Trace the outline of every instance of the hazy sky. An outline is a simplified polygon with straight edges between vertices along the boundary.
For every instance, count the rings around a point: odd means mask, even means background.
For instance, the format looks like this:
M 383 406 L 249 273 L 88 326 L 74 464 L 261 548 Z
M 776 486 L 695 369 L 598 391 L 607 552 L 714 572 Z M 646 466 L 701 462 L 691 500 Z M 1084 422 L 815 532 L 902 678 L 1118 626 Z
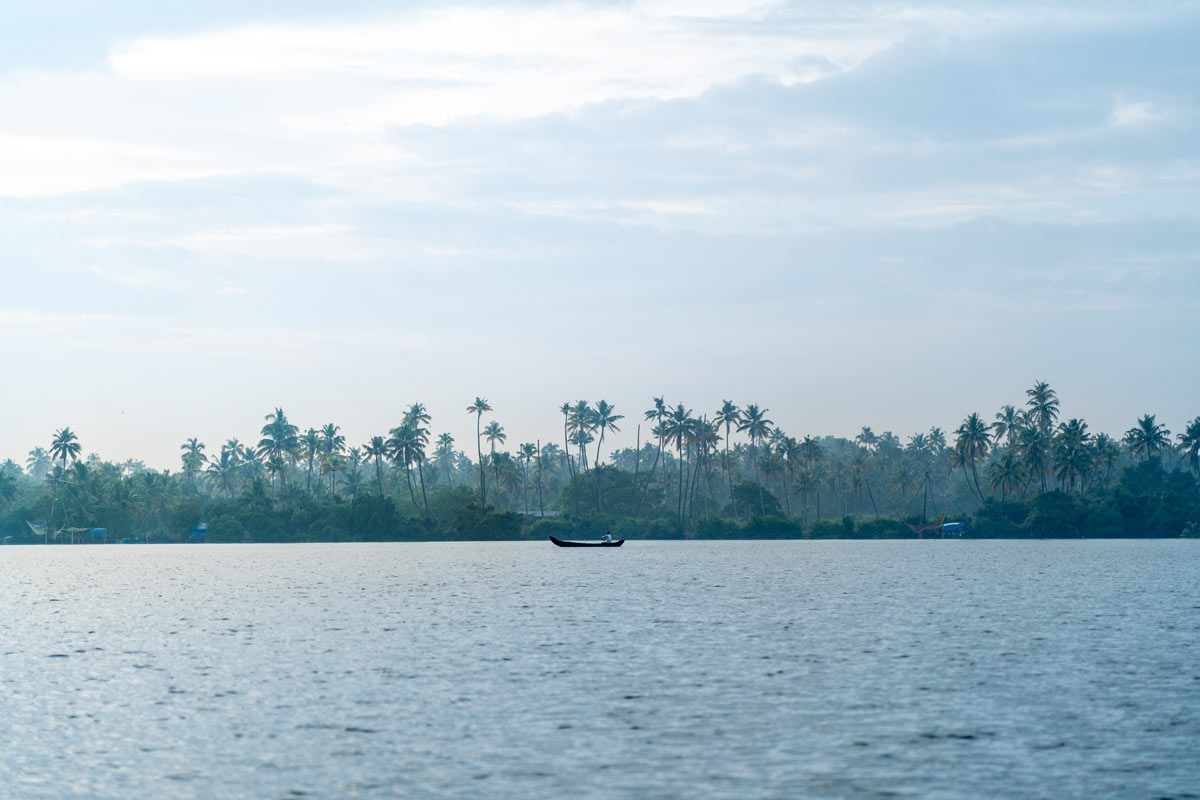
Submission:
M 53 1 L 0 5 L 0 331 L 6 342 L 0 456 L 18 459 L 68 424 L 88 452 L 175 469 L 184 438 L 256 440 L 264 415 L 279 405 L 303 428 L 335 421 L 354 445 L 397 424 L 407 403 L 426 402 L 436 433 L 448 430 L 473 452 L 474 422 L 463 410 L 478 394 L 489 399 L 510 441 L 561 439 L 561 402 L 605 398 L 629 417 L 615 444 L 632 446 L 635 425 L 655 394 L 710 414 L 725 399 L 762 404 L 789 434 L 854 434 L 863 424 L 905 435 L 1024 400 L 1023 390 L 1042 377 L 1059 390 L 1065 413 L 1117 434 L 1149 411 L 1175 431 L 1200 411 L 1200 3 L 791 3 L 685 0 L 620 3 L 465 3 L 311 2 Z

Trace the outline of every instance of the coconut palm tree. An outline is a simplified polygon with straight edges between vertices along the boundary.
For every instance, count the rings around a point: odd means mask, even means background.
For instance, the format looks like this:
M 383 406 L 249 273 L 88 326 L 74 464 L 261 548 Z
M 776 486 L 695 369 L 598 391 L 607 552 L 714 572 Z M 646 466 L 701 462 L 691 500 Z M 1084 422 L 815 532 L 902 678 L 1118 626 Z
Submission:
M 1042 492 L 1046 490 L 1046 477 L 1048 469 L 1048 454 L 1049 436 L 1039 427 L 1035 424 L 1029 424 L 1018 431 L 1017 446 L 1025 463 L 1029 483 L 1035 476 L 1039 479 Z
M 588 461 L 586 455 L 586 445 L 595 439 L 591 434 L 595 427 L 595 412 L 590 406 L 589 402 L 585 400 L 579 400 L 571 407 L 568 426 L 573 435 L 572 442 L 580 448 L 580 459 L 585 475 L 588 470 Z
M 1056 474 L 1063 489 L 1069 490 L 1074 487 L 1075 477 L 1079 478 L 1081 492 L 1084 479 L 1091 467 L 1092 452 L 1090 445 L 1091 435 L 1087 430 L 1087 423 L 1077 418 L 1059 424 L 1055 436 L 1056 448 L 1055 452 Z
M 725 475 L 735 519 L 740 519 L 733 491 L 732 472 L 729 468 L 730 464 L 729 451 L 729 444 L 731 428 L 740 426 L 742 421 L 741 412 L 737 405 L 728 400 L 723 400 L 722 407 L 715 413 L 714 422 L 719 426 L 723 425 L 725 429 L 724 445 L 725 457 L 722 461 L 722 468 Z
M 1200 416 L 1187 423 L 1185 432 L 1177 434 L 1178 446 L 1185 460 L 1200 478 Z
M 387 449 L 394 462 L 403 466 L 405 471 L 406 481 L 414 508 L 421 509 L 417 501 L 411 475 L 411 466 L 416 463 L 417 451 L 420 446 L 416 429 L 411 425 L 403 424 L 389 431 L 390 435 L 387 441 Z
M 869 451 L 860 445 L 855 450 L 850 459 L 849 465 L 852 479 L 856 484 L 860 481 L 866 489 L 874 514 L 878 517 L 878 512 L 870 485 L 868 472 L 869 468 Z
M 1109 485 L 1113 470 L 1121 455 L 1121 450 L 1119 444 L 1105 433 L 1099 433 L 1092 442 L 1093 463 L 1104 468 L 1104 485 L 1106 489 Z
M 30 451 L 26 460 L 26 467 L 29 473 L 34 479 L 39 481 L 43 480 L 50 471 L 52 464 L 51 456 L 45 449 L 39 446 Z
M 1170 431 L 1163 425 L 1155 423 L 1155 415 L 1147 414 L 1138 419 L 1137 425 L 1126 432 L 1123 441 L 1126 446 L 1134 457 L 1142 455 L 1147 462 L 1156 456 L 1161 457 L 1161 451 L 1170 447 Z
M 518 451 L 518 458 L 522 466 L 521 472 L 523 505 L 524 505 L 525 513 L 529 513 L 527 477 L 529 463 L 536 457 L 539 448 L 533 443 L 527 443 L 519 444 Z
M 320 456 L 322 451 L 321 433 L 315 428 L 309 428 L 299 439 L 300 453 L 307 463 L 306 484 L 306 491 L 311 493 L 312 476 L 315 462 Z
M 73 461 L 77 459 L 81 450 L 81 446 L 77 440 L 77 436 L 67 426 L 56 431 L 50 447 L 50 453 L 51 457 L 60 461 L 61 467 L 65 470 L 68 458 Z
M 340 427 L 332 423 L 327 423 L 320 429 L 321 445 L 321 452 L 326 456 L 340 455 L 345 453 L 346 449 L 345 441 L 345 437 L 340 434 Z
M 239 464 L 237 455 L 238 451 L 223 447 L 217 456 L 211 460 L 208 467 L 205 471 L 211 481 L 223 490 L 227 498 L 232 498 L 233 494 L 232 486 Z
M 617 422 L 624 419 L 624 415 L 615 414 L 615 407 L 609 404 L 604 400 L 599 400 L 592 419 L 594 429 L 599 429 L 599 436 L 594 462 L 598 467 L 600 463 L 600 450 L 603 444 L 606 431 L 620 432 Z
M 686 409 L 681 402 L 666 418 L 664 434 L 667 440 L 674 442 L 677 450 L 677 458 L 679 465 L 679 487 L 677 503 L 677 514 L 682 524 L 683 518 L 683 483 L 684 479 L 683 458 L 683 445 L 690 435 L 694 420 L 691 409 Z
M 438 438 L 436 452 L 439 465 L 441 465 L 445 473 L 446 481 L 448 487 L 452 486 L 452 479 L 450 469 L 453 461 L 454 453 L 453 447 L 455 439 L 450 433 L 441 433 Z
M 194 437 L 187 440 L 180 448 L 185 451 L 181 458 L 184 473 L 186 477 L 188 490 L 192 488 L 194 476 L 209 459 L 203 452 L 206 446 Z
M 351 500 L 356 499 L 361 480 L 361 476 L 360 469 L 363 458 L 363 453 L 361 449 L 357 447 L 350 447 L 348 450 L 347 460 L 346 479 L 347 486 L 351 494 Z
M 742 414 L 742 419 L 737 431 L 747 433 L 750 439 L 752 456 L 755 472 L 755 481 L 759 484 L 760 504 L 760 512 L 765 515 L 765 504 L 758 467 L 758 461 L 757 450 L 764 438 L 769 434 L 774 423 L 769 419 L 765 415 L 769 409 L 760 409 L 757 404 L 748 404 Z
M 504 444 L 507 438 L 503 428 L 494 420 L 483 430 L 483 436 L 488 440 L 490 449 L 490 454 L 493 465 L 493 471 L 496 477 L 497 488 L 499 486 L 499 465 L 495 464 L 496 448 L 496 443 Z
M 968 468 L 981 503 L 984 499 L 983 494 L 979 484 L 977 466 L 985 458 L 991 442 L 989 427 L 982 419 L 978 413 L 972 413 L 964 421 L 956 431 L 957 436 L 955 446 L 961 457 L 965 473 Z
M 266 458 L 268 469 L 271 473 L 273 487 L 276 474 L 282 477 L 281 484 L 286 488 L 286 463 L 295 455 L 299 448 L 299 428 L 290 423 L 282 409 L 277 407 L 273 413 L 266 415 L 266 423 L 260 431 L 261 438 L 257 446 L 257 454 Z
M 638 515 L 643 497 L 653 482 L 656 468 L 662 457 L 665 438 L 665 429 L 664 422 L 669 412 L 665 404 L 663 396 L 653 398 L 653 407 L 644 412 L 644 419 L 648 422 L 654 422 L 651 432 L 658 440 L 658 446 L 653 464 L 646 482 L 646 490 L 639 494 L 635 504 L 634 517 Z
M 1032 420 L 1041 430 L 1045 434 L 1049 434 L 1058 416 L 1059 402 L 1055 391 L 1044 381 L 1036 381 L 1034 386 L 1025 392 L 1028 398 L 1027 403 Z
M 1006 449 L 998 459 L 989 465 L 987 472 L 992 490 L 1000 489 L 1002 494 L 1002 502 L 1006 502 L 1010 492 L 1014 492 L 1017 487 L 1024 484 L 1027 478 L 1024 466 L 1014 449 L 1010 447 Z
M 363 445 L 363 452 L 365 456 L 374 460 L 377 483 L 377 490 L 381 497 L 383 493 L 382 484 L 382 459 L 389 457 L 390 451 L 387 441 L 381 436 L 373 436 L 367 444 Z
M 426 458 L 426 451 L 429 441 L 429 430 L 422 426 L 432 421 L 423 403 L 413 403 L 403 416 L 402 425 L 410 426 L 413 430 L 416 440 L 412 455 L 418 468 L 419 481 L 422 492 L 423 503 L 428 515 L 428 504 L 423 472 L 423 463 Z
M 994 440 L 998 443 L 1003 438 L 1006 442 L 1007 446 L 1014 447 L 1020 429 L 1024 424 L 1022 412 L 1011 405 L 1005 405 L 995 416 L 995 421 L 992 425 Z
M 477 397 L 474 403 L 465 409 L 468 414 L 474 413 L 477 417 L 477 448 L 480 482 L 480 509 L 486 508 L 486 483 L 481 446 L 481 418 L 483 413 L 492 411 L 492 408 L 484 398 Z

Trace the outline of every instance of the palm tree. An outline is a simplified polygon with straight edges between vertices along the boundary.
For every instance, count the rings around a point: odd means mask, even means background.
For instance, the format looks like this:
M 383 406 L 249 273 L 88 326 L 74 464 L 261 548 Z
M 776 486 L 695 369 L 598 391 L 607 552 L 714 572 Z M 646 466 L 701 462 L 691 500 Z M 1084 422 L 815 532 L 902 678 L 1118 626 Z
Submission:
M 677 503 L 677 512 L 681 525 L 683 520 L 683 480 L 684 476 L 683 463 L 683 444 L 690 434 L 694 421 L 691 409 L 686 409 L 681 402 L 667 417 L 664 430 L 665 438 L 669 441 L 674 441 L 677 451 L 677 458 L 679 465 L 679 489 Z
M 591 431 L 595 429 L 595 412 L 590 406 L 589 401 L 581 400 L 570 408 L 570 417 L 568 426 L 573 435 L 573 441 L 580 449 L 580 457 L 582 466 L 585 474 L 588 470 L 588 462 L 586 456 L 586 445 L 595 439 L 591 435 Z
M 51 457 L 59 460 L 63 469 L 65 469 L 67 460 L 76 460 L 81 452 L 81 446 L 77 440 L 77 436 L 67 426 L 56 431 L 50 447 L 50 453 Z
M 600 461 L 600 449 L 604 441 L 606 431 L 610 429 L 615 432 L 620 432 L 617 422 L 624 419 L 624 415 L 615 414 L 615 407 L 610 405 L 604 400 L 599 400 L 593 415 L 593 427 L 600 432 L 594 463 L 599 467 Z
M 1111 481 L 1112 471 L 1121 455 L 1121 450 L 1118 443 L 1105 433 L 1099 433 L 1092 442 L 1093 458 L 1094 462 L 1104 467 L 1104 485 L 1106 489 Z
M 382 486 L 382 459 L 389 456 L 390 450 L 387 441 L 381 436 L 376 436 L 372 437 L 368 443 L 363 446 L 363 452 L 365 456 L 374 460 L 377 483 L 377 490 L 381 497 L 383 493 Z
M 1186 425 L 1185 433 L 1177 434 L 1178 446 L 1184 458 L 1196 474 L 1200 478 L 1200 415 Z
M 1023 484 L 1026 479 L 1026 473 L 1023 465 L 1014 449 L 1010 447 L 1005 450 L 998 460 L 989 465 L 988 470 L 989 481 L 993 492 L 998 488 L 1002 491 L 1002 502 L 1006 502 L 1010 492 L 1014 491 L 1016 487 Z
M 572 492 L 577 516 L 579 512 L 578 484 L 575 480 L 575 470 L 570 455 L 570 418 L 572 406 L 569 402 L 564 402 L 559 409 L 563 415 L 564 435 L 564 453 L 566 453 L 568 472 L 571 478 Z
M 299 428 L 288 421 L 285 414 L 281 408 L 276 408 L 274 412 L 265 416 L 266 423 L 261 430 L 261 438 L 257 446 L 258 455 L 265 457 L 274 482 L 274 476 L 279 475 L 285 479 L 280 482 L 286 487 L 286 459 L 292 458 L 299 448 Z
M 1005 438 L 1008 447 L 1014 446 L 1019 431 L 1023 424 L 1022 413 L 1011 405 L 1005 405 L 995 416 L 995 422 L 991 425 L 996 443 Z
M 1081 492 L 1083 488 L 1084 478 L 1090 469 L 1092 455 L 1090 445 L 1091 434 L 1087 430 L 1087 423 L 1080 419 L 1074 418 L 1066 422 L 1060 424 L 1056 432 L 1056 440 L 1057 444 L 1055 458 L 1057 469 L 1056 473 L 1062 487 L 1067 490 L 1072 489 L 1077 475 L 1079 479 Z
M 1146 462 L 1155 456 L 1161 457 L 1161 451 L 1170 447 L 1170 431 L 1163 425 L 1155 423 L 1155 415 L 1147 414 L 1138 419 L 1137 425 L 1126 432 L 1123 441 L 1133 456 L 1143 455 Z
M 322 451 L 322 445 L 320 432 L 314 428 L 309 428 L 300 439 L 300 447 L 302 456 L 307 462 L 306 491 L 311 492 L 311 482 L 315 461 L 320 455 Z
M 669 413 L 663 396 L 653 398 L 653 407 L 644 412 L 644 419 L 648 422 L 653 422 L 652 434 L 658 437 L 658 446 L 655 458 L 646 483 L 647 492 L 653 481 L 656 468 L 661 459 L 665 437 L 664 421 Z M 634 516 L 638 515 L 645 492 L 641 492 L 637 498 L 635 505 Z
M 192 488 L 193 477 L 209 459 L 203 452 L 206 446 L 194 437 L 187 440 L 180 449 L 185 451 L 181 459 L 187 482 L 188 490 Z
M 361 449 L 357 447 L 350 447 L 348 450 L 347 467 L 346 473 L 347 477 L 347 485 L 350 490 L 352 500 L 356 498 L 361 479 L 360 472 L 360 468 L 363 458 L 363 453 Z
M 1046 490 L 1047 456 L 1048 436 L 1036 425 L 1028 425 L 1019 430 L 1017 442 L 1017 447 L 1020 451 L 1027 469 L 1028 481 L 1032 481 L 1035 474 L 1039 479 L 1042 492 Z
M 759 484 L 760 504 L 760 512 L 765 515 L 765 504 L 758 467 L 757 449 L 761 442 L 769 433 L 774 423 L 764 416 L 769 409 L 760 409 L 757 404 L 748 404 L 742 415 L 742 420 L 738 427 L 738 431 L 747 433 L 751 441 L 751 454 L 753 459 L 755 471 L 755 481 Z
M 518 449 L 518 457 L 522 464 L 522 493 L 525 512 L 528 516 L 529 511 L 528 502 L 527 479 L 528 466 L 531 460 L 536 457 L 538 450 L 537 446 L 533 443 L 526 443 L 520 445 Z
M 504 445 L 506 439 L 506 435 L 503 428 L 494 419 L 483 431 L 483 435 L 489 442 L 491 458 L 493 465 L 493 471 L 496 477 L 497 489 L 499 492 L 499 468 L 495 461 L 496 454 L 495 447 L 497 441 Z
M 1059 401 L 1055 392 L 1046 381 L 1036 381 L 1034 387 L 1026 391 L 1028 399 L 1027 404 L 1033 421 L 1044 434 L 1049 434 L 1058 416 Z
M 861 447 L 856 447 L 849 463 L 852 480 L 856 482 L 861 481 L 867 491 L 874 514 L 878 517 L 878 512 L 870 485 L 868 473 L 869 465 L 868 459 L 869 451 Z
M 36 480 L 40 481 L 44 479 L 51 469 L 52 463 L 50 454 L 43 448 L 39 446 L 28 452 L 26 463 L 26 467 L 31 476 Z
M 327 423 L 320 429 L 321 443 L 321 450 L 323 454 L 327 456 L 344 454 L 346 450 L 345 437 L 339 433 L 341 427 L 331 423 Z
M 402 424 L 412 427 L 416 440 L 412 453 L 418 468 L 419 481 L 422 491 L 422 499 L 426 512 L 428 516 L 428 505 L 423 473 L 423 463 L 426 457 L 426 450 L 429 440 L 429 430 L 422 426 L 432 420 L 423 403 L 413 403 L 404 415 Z
M 860 433 L 855 437 L 855 441 L 864 448 L 869 451 L 874 449 L 878 443 L 879 437 L 874 433 L 870 427 L 865 426 L 861 428 Z
M 454 454 L 453 447 L 455 439 L 450 433 L 441 433 L 438 438 L 436 450 L 437 458 L 445 473 L 447 486 L 452 486 L 452 481 L 450 469 Z
M 206 473 L 213 483 L 220 486 L 228 498 L 232 498 L 232 481 L 238 466 L 237 451 L 223 446 L 220 452 L 209 464 Z
M 486 506 L 486 488 L 484 467 L 482 458 L 481 443 L 481 418 L 483 413 L 492 411 L 492 407 L 488 403 L 486 399 L 477 397 L 474 403 L 466 408 L 467 414 L 474 413 L 477 417 L 477 447 L 480 481 L 480 494 L 481 502 L 480 507 L 482 511 Z
M 420 445 L 416 429 L 411 425 L 402 424 L 389 432 L 390 436 L 387 442 L 387 448 L 390 455 L 396 463 L 403 465 L 405 471 L 406 481 L 414 508 L 420 509 L 422 507 L 417 503 L 413 484 L 411 480 L 411 465 L 416 462 L 417 457 L 416 453 Z
M 988 426 L 982 419 L 978 413 L 972 413 L 964 421 L 956 431 L 957 436 L 955 448 L 961 456 L 964 472 L 969 469 L 980 501 L 985 500 L 978 480 L 977 467 L 987 454 L 991 440 Z
M 731 427 L 740 426 L 742 422 L 741 412 L 733 402 L 728 400 L 724 400 L 721 409 L 717 411 L 713 421 L 719 426 L 723 425 L 725 429 L 724 445 L 725 457 L 722 461 L 722 468 L 725 474 L 730 495 L 730 500 L 735 519 L 740 519 L 733 491 L 732 472 L 729 468 L 730 463 L 729 452 L 729 444 Z

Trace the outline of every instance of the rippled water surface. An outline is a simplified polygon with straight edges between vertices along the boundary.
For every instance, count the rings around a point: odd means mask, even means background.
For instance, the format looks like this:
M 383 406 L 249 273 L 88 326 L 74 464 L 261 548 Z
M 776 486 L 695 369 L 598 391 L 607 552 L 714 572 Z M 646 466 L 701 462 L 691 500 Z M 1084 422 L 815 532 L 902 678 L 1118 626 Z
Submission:
M 1197 797 L 1200 789 L 1200 541 L 971 542 L 632 542 L 618 550 L 570 550 L 539 543 L 0 547 L 0 798 L 551 797 Z

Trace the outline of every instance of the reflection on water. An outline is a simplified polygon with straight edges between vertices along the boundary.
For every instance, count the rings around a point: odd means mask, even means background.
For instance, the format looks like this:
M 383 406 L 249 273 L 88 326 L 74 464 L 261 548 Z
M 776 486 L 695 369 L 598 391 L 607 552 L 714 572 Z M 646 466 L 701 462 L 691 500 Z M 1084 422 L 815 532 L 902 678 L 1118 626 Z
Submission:
M 0 795 L 24 798 L 93 797 L 857 797 L 1198 796 L 1200 788 L 1200 541 L 969 542 L 634 542 L 618 550 L 562 550 L 545 543 L 54 547 L 0 547 Z

